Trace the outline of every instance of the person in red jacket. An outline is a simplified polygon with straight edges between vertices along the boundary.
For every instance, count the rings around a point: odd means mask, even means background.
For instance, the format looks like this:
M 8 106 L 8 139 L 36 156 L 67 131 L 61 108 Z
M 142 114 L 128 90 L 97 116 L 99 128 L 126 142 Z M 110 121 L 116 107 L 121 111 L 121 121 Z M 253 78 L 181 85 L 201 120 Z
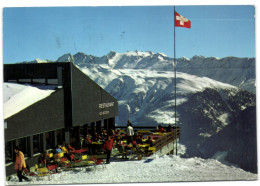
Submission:
M 25 162 L 24 155 L 19 149 L 19 147 L 15 147 L 14 149 L 15 155 L 16 153 L 15 169 L 16 171 L 17 169 L 17 175 L 19 179 L 19 183 L 20 181 L 21 183 L 24 178 L 27 182 L 28 181 L 30 180 L 25 176 L 22 175 L 24 167 L 25 168 L 26 168 L 26 164 Z
M 110 162 L 111 151 L 114 147 L 114 140 L 110 135 L 106 141 L 105 140 L 104 146 L 104 150 L 106 150 L 107 154 L 106 164 L 109 164 Z

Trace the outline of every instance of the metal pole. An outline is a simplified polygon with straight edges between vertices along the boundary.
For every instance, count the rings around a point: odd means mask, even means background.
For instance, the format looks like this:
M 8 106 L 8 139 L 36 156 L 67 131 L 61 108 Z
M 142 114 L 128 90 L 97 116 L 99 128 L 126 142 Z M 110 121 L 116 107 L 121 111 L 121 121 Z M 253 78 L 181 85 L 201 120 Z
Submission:
M 176 85 L 177 87 L 176 72 L 176 53 L 175 38 L 175 5 L 174 8 L 174 83 L 175 87 L 174 91 L 175 103 L 175 110 L 174 114 L 175 118 L 175 135 L 176 145 L 175 149 L 176 147 L 175 153 L 176 151 L 176 156 L 177 154 L 177 103 L 176 94 L 177 96 L 176 92 L 177 88 Z

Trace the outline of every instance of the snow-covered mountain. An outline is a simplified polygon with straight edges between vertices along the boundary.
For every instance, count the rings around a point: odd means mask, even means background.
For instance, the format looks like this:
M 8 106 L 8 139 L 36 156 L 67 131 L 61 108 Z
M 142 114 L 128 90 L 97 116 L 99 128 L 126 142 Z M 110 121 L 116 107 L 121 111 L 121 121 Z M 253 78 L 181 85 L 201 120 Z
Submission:
M 255 85 L 255 58 L 245 58 L 229 57 L 221 58 L 211 57 L 195 56 L 190 59 L 184 57 L 176 59 L 177 63 L 176 68 L 178 72 L 183 72 L 201 77 L 207 77 L 221 82 L 230 84 L 251 92 L 255 93 L 256 90 Z M 94 64 L 100 64 L 106 65 L 113 69 L 146 69 L 160 71 L 174 71 L 174 59 L 170 58 L 165 55 L 161 53 L 143 52 L 138 51 L 123 53 L 117 53 L 112 51 L 109 53 L 101 57 L 96 57 L 91 55 L 87 55 L 80 52 L 74 55 L 70 54 L 66 54 L 60 57 L 57 61 L 63 62 L 66 61 L 74 62 L 78 66 L 82 68 L 89 67 Z
M 216 58 L 207 58 L 200 56 L 195 56 L 191 59 L 183 58 L 177 59 L 176 94 L 175 96 L 174 60 L 160 53 L 134 51 L 134 52 L 121 53 L 111 52 L 105 56 L 99 57 L 78 53 L 74 55 L 66 54 L 60 57 L 56 62 L 72 62 L 77 66 L 88 76 L 109 92 L 113 96 L 119 101 L 119 114 L 116 125 L 126 125 L 126 122 L 129 118 L 134 125 L 149 125 L 156 126 L 160 124 L 166 125 L 175 123 L 174 115 L 175 111 L 175 97 L 176 95 L 177 115 L 177 123 L 181 128 L 181 135 L 180 142 L 186 146 L 187 150 L 185 156 L 190 157 L 196 156 L 205 158 L 216 157 L 221 153 L 225 155 L 226 161 L 237 164 L 248 171 L 256 172 L 256 120 L 255 71 L 255 58 L 241 58 L 229 57 L 220 59 Z

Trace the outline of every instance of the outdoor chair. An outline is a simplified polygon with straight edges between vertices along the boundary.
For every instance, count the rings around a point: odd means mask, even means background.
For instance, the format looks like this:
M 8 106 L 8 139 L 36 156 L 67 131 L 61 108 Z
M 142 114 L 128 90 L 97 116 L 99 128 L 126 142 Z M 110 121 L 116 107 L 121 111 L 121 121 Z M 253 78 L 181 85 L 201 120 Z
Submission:
M 156 148 L 154 147 L 149 147 L 148 150 L 147 156 L 149 156 L 153 154 L 156 150 Z
M 58 168 L 57 164 L 53 164 L 55 165 L 51 165 L 47 166 L 48 170 L 49 170 L 50 174 L 54 174 L 58 172 L 57 168 L 58 170 Z
M 96 171 L 97 169 L 97 167 L 101 167 L 103 170 L 106 166 L 104 160 L 102 158 L 98 158 L 95 156 L 93 156 L 90 160 L 94 162 L 94 167 Z
M 54 157 L 53 156 L 53 153 L 49 153 L 48 156 L 50 158 Z
M 28 176 L 35 176 L 37 175 L 33 172 L 30 172 L 28 168 L 26 168 L 23 170 L 25 175 Z
M 71 163 L 66 157 L 62 157 L 60 160 L 60 164 L 64 171 L 65 170 L 69 170 L 71 167 Z
M 82 155 L 81 158 L 83 160 L 87 160 L 87 155 Z
M 35 168 L 36 166 L 36 172 L 38 177 L 40 177 L 50 175 L 49 170 L 45 167 L 41 168 L 40 169 L 36 163 Z

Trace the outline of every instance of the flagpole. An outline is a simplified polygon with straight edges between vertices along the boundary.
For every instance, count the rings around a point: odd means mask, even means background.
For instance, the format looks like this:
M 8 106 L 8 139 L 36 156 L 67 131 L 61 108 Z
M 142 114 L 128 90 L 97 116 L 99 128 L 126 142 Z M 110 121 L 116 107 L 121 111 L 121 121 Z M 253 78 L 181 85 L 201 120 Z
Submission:
M 175 136 L 176 144 L 176 148 L 175 153 L 176 151 L 176 157 L 177 155 L 177 106 L 176 101 L 177 103 L 176 96 L 176 88 L 177 84 L 176 75 L 176 54 L 175 39 L 175 5 L 174 8 L 174 83 L 175 87 L 174 92 L 175 96 L 174 94 L 175 100 L 175 111 L 174 116 L 175 114 Z

